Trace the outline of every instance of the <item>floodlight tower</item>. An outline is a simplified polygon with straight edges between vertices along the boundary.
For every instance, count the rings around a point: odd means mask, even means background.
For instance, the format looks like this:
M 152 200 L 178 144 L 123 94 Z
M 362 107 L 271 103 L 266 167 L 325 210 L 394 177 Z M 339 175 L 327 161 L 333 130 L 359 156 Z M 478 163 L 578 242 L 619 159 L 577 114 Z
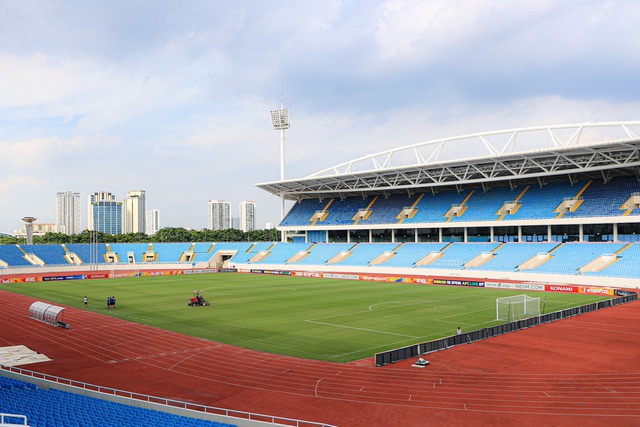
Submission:
M 32 245 L 33 243 L 33 223 L 38 219 L 34 217 L 23 217 L 22 220 L 23 220 L 25 224 L 26 238 L 26 244 L 28 245 Z
M 284 167 L 285 169 L 285 156 L 284 152 L 285 136 L 285 130 L 289 128 L 290 126 L 288 110 L 284 108 L 283 100 L 281 97 L 281 108 L 278 110 L 272 110 L 271 113 L 272 124 L 274 130 L 280 130 L 281 134 L 280 143 L 280 155 L 281 169 L 280 178 L 283 182 L 285 178 Z M 284 191 L 281 194 L 281 221 L 284 219 L 285 207 Z M 282 233 L 282 241 L 286 240 L 284 233 Z

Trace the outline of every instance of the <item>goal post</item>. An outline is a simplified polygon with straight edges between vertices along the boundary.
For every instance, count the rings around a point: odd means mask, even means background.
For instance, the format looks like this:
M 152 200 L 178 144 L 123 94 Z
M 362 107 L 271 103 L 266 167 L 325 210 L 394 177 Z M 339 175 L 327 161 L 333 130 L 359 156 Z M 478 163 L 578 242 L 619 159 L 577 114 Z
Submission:
M 540 315 L 540 297 L 530 297 L 527 295 L 523 294 L 521 295 L 498 298 L 496 300 L 496 320 L 507 321 L 505 322 L 515 321 Z

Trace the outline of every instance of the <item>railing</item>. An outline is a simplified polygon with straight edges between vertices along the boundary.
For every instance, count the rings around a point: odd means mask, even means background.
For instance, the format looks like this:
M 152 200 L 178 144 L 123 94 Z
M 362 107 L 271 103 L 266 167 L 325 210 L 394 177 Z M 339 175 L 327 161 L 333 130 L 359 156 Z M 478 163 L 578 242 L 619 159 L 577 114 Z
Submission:
M 638 293 L 625 291 L 619 291 L 619 298 L 610 299 L 529 318 L 477 330 L 427 342 L 421 343 L 376 354 L 375 359 L 376 366 L 382 366 L 428 353 L 449 348 L 453 346 L 472 342 L 530 327 L 597 310 L 638 300 Z
M 10 424 L 13 425 L 27 425 L 27 417 L 23 415 L 14 414 L 0 413 L 0 425 Z M 23 422 L 18 422 L 21 421 Z
M 299 427 L 337 427 L 329 424 L 288 418 L 228 409 L 185 402 L 177 400 L 148 395 L 86 383 L 79 381 L 68 379 L 15 367 L 0 364 L 0 370 L 5 371 L 43 381 L 46 381 L 79 389 L 103 394 L 109 396 L 113 396 L 124 398 L 186 410 L 195 411 L 207 414 L 229 417 L 279 425 L 283 425 Z

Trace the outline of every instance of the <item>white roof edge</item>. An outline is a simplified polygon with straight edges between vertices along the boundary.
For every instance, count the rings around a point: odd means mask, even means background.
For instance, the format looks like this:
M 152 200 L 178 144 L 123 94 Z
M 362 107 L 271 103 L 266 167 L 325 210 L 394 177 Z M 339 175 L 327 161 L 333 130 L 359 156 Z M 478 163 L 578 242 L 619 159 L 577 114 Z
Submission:
M 383 151 L 373 154 L 369 154 L 322 170 L 307 176 L 302 179 L 323 178 L 351 173 L 352 168 L 356 163 L 367 162 L 375 166 L 368 170 L 394 169 L 422 165 L 445 163 L 450 162 L 439 160 L 437 153 L 425 160 L 400 166 L 392 166 L 386 162 L 380 166 L 376 158 L 386 156 L 391 156 L 395 153 L 411 149 L 416 150 L 421 147 L 432 145 L 442 145 L 456 141 L 478 138 L 482 140 L 487 150 L 487 155 L 453 160 L 454 162 L 467 161 L 505 156 L 520 153 L 529 153 L 546 151 L 550 149 L 559 149 L 619 142 L 624 141 L 620 139 L 604 140 L 596 142 L 579 144 L 574 141 L 579 140 L 581 132 L 585 129 L 606 127 L 619 128 L 628 136 L 627 140 L 636 139 L 640 137 L 632 132 L 629 127 L 640 126 L 640 121 L 620 121 L 616 122 L 587 122 L 581 123 L 527 127 L 495 131 L 482 132 L 437 139 Z M 484 137 L 510 134 L 515 135 L 523 133 L 545 131 L 549 132 L 549 141 L 554 144 L 546 148 L 522 151 L 513 151 L 505 152 L 506 148 L 499 151 L 489 143 Z M 568 142 L 562 143 L 552 132 L 560 129 L 576 129 L 576 132 Z M 292 179 L 289 181 L 299 181 L 300 179 Z M 364 172 L 367 170 L 360 170 L 357 172 Z M 271 183 L 261 183 L 255 185 L 267 184 Z

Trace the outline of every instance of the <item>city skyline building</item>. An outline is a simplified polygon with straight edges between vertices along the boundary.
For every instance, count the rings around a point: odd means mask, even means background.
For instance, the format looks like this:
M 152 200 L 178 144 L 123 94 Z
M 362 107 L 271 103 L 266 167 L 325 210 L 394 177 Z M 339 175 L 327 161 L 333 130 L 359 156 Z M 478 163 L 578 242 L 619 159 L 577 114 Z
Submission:
M 244 232 L 255 230 L 255 218 L 256 204 L 254 201 L 246 200 L 239 204 L 240 218 L 240 229 Z
M 160 211 L 158 209 L 154 209 L 146 211 L 146 235 L 153 235 L 159 231 L 161 226 L 160 225 Z
M 222 230 L 231 228 L 231 203 L 223 200 L 210 200 L 208 203 L 208 229 L 213 230 Z
M 81 205 L 80 192 L 66 191 L 64 192 L 58 192 L 56 195 L 56 232 L 63 233 L 69 235 L 76 234 L 80 234 L 82 230 Z
M 88 196 L 88 230 L 97 231 L 109 234 L 122 234 L 122 227 L 123 223 L 122 212 L 122 202 L 118 202 L 117 197 L 109 192 L 97 192 Z
M 128 192 L 126 198 L 123 202 L 123 220 L 122 231 L 124 234 L 133 233 L 146 233 L 146 224 L 146 194 L 144 190 L 134 190 Z

